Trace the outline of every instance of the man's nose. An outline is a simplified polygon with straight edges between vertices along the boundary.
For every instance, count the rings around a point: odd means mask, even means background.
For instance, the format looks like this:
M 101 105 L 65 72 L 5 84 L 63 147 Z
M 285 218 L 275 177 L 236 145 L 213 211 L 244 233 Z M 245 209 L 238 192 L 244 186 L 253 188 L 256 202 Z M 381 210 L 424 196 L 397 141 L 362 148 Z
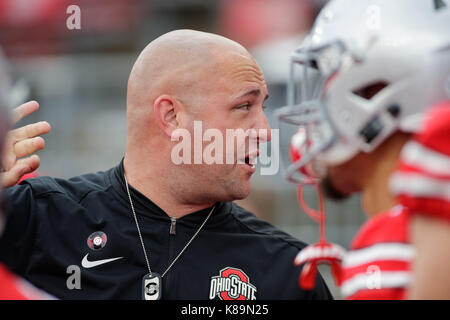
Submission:
M 271 129 L 267 118 L 264 112 L 261 112 L 258 119 L 255 129 L 257 130 L 257 137 L 258 141 L 262 143 L 271 141 L 272 137 L 271 136 Z

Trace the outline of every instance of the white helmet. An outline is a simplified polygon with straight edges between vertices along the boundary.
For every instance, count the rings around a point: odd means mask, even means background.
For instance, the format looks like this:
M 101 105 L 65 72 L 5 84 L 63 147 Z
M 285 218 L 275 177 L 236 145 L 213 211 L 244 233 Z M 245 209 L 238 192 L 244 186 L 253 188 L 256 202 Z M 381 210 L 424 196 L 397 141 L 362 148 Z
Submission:
M 347 161 L 360 152 L 370 152 L 395 131 L 414 132 L 420 128 L 423 112 L 439 101 L 450 99 L 450 0 L 332 0 L 324 7 L 317 18 L 311 32 L 291 57 L 291 71 L 288 87 L 288 106 L 279 109 L 276 113 L 277 119 L 295 125 L 301 129 L 294 138 L 291 146 L 300 156 L 286 171 L 287 178 L 296 182 L 317 182 L 317 169 L 313 164 L 308 172 L 314 178 L 302 176 L 300 180 L 292 177 L 316 159 L 327 165 L 337 165 Z

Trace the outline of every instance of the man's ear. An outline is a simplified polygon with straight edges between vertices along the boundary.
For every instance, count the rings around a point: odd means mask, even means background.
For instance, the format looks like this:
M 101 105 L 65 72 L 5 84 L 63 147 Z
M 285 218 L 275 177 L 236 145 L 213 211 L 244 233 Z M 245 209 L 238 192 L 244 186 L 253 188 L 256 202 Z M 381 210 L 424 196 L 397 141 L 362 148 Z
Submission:
M 156 119 L 158 124 L 160 128 L 167 136 L 171 137 L 173 131 L 177 129 L 179 125 L 177 118 L 177 114 L 180 110 L 179 109 L 180 106 L 178 101 L 173 96 L 169 95 L 160 95 L 155 101 L 153 106 Z

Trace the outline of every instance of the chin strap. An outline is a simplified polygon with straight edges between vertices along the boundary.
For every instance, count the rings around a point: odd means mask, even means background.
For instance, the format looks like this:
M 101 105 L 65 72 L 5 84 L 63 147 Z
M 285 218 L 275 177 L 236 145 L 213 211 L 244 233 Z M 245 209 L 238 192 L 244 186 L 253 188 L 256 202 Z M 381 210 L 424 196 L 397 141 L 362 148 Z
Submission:
M 302 249 L 297 255 L 294 261 L 294 265 L 304 265 L 299 278 L 299 284 L 302 289 L 309 290 L 313 289 L 315 285 L 315 281 L 317 273 L 317 268 L 319 264 L 326 264 L 330 265 L 332 275 L 334 278 L 337 285 L 340 286 L 342 280 L 341 271 L 341 263 L 346 250 L 338 245 L 327 241 L 326 236 L 326 217 L 324 199 L 322 191 L 319 185 L 315 184 L 314 186 L 317 192 L 319 201 L 319 211 L 310 208 L 304 200 L 303 191 L 303 186 L 298 187 L 297 197 L 301 208 L 315 221 L 319 224 L 319 242 L 308 246 Z

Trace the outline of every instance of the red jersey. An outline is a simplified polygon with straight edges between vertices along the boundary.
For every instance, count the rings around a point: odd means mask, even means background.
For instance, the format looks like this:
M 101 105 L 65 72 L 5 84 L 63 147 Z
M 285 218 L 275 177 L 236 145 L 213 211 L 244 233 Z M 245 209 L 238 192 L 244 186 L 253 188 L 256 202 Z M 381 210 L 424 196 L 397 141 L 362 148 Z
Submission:
M 398 201 L 409 209 L 412 214 L 419 214 L 437 218 L 450 223 L 450 100 L 438 105 L 430 111 L 426 118 L 423 128 L 415 135 L 413 139 L 406 144 L 402 151 L 398 169 L 392 177 L 390 183 L 391 190 L 397 197 Z
M 409 242 L 408 225 L 409 215 L 407 210 L 401 206 L 396 207 L 371 219 L 364 224 L 354 239 L 349 250 L 344 256 L 342 264 L 342 279 L 341 292 L 345 299 L 403 299 L 411 278 L 410 266 L 415 254 L 414 249 Z
M 342 292 L 344 297 L 351 299 L 403 299 L 409 283 L 411 279 L 410 266 L 415 254 L 415 250 L 410 244 L 408 231 L 410 214 L 420 214 L 440 219 L 446 223 L 450 223 L 450 100 L 439 104 L 430 110 L 421 129 L 403 148 L 400 157 L 398 167 L 390 179 L 390 189 L 397 198 L 399 205 L 386 212 L 368 221 L 361 229 L 351 245 L 351 249 L 343 258 L 343 273 Z

